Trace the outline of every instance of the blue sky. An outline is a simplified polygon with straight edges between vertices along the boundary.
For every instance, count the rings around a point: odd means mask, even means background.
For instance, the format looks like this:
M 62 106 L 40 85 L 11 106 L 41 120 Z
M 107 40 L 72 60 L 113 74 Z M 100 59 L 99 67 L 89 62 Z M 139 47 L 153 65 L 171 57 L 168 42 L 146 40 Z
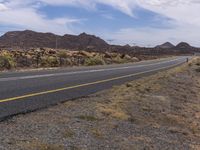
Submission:
M 76 24 L 77 28 L 81 28 L 83 31 L 94 32 L 97 30 L 103 30 L 116 31 L 121 29 L 122 28 L 137 27 L 146 26 L 163 27 L 167 27 L 159 21 L 165 18 L 162 18 L 157 14 L 139 7 L 137 9 L 135 12 L 134 17 L 129 16 L 109 6 L 103 5 L 98 5 L 97 8 L 99 10 L 93 11 L 86 10 L 82 8 L 81 8 L 66 6 L 50 6 L 42 7 L 40 10 L 41 12 L 46 14 L 49 19 L 51 19 L 59 17 L 67 17 L 69 16 L 73 18 L 82 18 L 82 23 L 78 24 Z M 154 19 L 157 18 L 158 20 Z
M 83 32 L 99 36 L 108 42 L 115 44 L 128 44 L 132 45 L 136 44 L 142 46 L 153 46 L 169 41 L 175 44 L 182 41 L 188 42 L 196 46 L 200 46 L 200 20 L 198 15 L 200 8 L 200 3 L 194 0 L 188 0 L 187 2 L 184 0 L 100 0 L 25 0 L 0 0 L 0 35 L 8 31 L 17 30 L 23 30 L 28 29 L 43 32 L 51 32 L 62 35 L 67 34 L 79 34 Z

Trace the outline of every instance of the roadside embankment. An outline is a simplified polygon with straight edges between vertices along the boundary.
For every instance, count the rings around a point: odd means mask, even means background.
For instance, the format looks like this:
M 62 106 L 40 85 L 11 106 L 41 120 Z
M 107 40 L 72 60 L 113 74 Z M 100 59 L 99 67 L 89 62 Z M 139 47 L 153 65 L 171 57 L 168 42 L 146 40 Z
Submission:
M 97 65 L 112 64 L 116 64 L 132 62 L 138 62 L 139 60 L 138 58 L 130 56 L 126 54 L 113 53 L 107 52 L 101 53 L 95 52 L 79 51 L 61 50 L 57 50 L 46 48 L 37 48 L 39 49 L 21 50 L 0 50 L 0 70 L 9 70 L 37 68 L 61 67 L 78 66 L 82 65 L 87 66 Z

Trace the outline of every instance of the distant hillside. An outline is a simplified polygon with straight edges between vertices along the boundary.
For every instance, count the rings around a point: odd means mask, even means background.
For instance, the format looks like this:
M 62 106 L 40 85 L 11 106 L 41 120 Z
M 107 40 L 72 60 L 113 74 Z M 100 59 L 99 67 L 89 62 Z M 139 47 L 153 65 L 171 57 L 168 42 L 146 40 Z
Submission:
M 8 32 L 1 37 L 0 38 L 0 47 L 3 48 L 33 48 L 40 47 L 57 48 L 55 47 L 62 49 L 88 49 L 92 48 L 99 49 L 104 49 L 108 47 L 109 45 L 103 40 L 93 35 L 89 35 L 85 33 L 83 33 L 77 36 L 75 35 L 68 35 L 60 36 L 50 33 L 41 33 L 28 30 L 24 30 L 26 31 L 18 31 Z
M 178 44 L 177 45 L 175 48 L 180 50 L 184 50 L 193 49 L 195 47 L 193 47 L 189 44 L 185 42 L 182 42 Z
M 156 46 L 156 48 L 169 49 L 176 47 L 172 44 L 173 43 L 167 42 L 161 45 Z
M 67 34 L 63 36 L 56 35 L 52 33 L 43 33 L 27 30 L 23 31 L 16 31 L 8 32 L 2 36 L 0 38 L 0 50 L 3 49 L 7 49 L 12 48 L 13 50 L 20 49 L 28 50 L 32 48 L 44 48 L 61 49 L 76 50 L 80 50 L 100 52 L 115 52 L 123 54 L 127 54 L 131 56 L 135 56 L 139 57 L 145 55 L 151 56 L 166 55 L 192 54 L 195 52 L 200 52 L 200 49 L 190 46 L 188 43 L 182 42 L 175 46 L 169 42 L 167 42 L 161 45 L 157 46 L 153 48 L 134 46 L 127 45 L 123 46 L 119 45 L 110 45 L 107 43 L 102 39 L 93 35 L 88 35 L 90 34 L 83 33 L 79 35 L 71 35 Z

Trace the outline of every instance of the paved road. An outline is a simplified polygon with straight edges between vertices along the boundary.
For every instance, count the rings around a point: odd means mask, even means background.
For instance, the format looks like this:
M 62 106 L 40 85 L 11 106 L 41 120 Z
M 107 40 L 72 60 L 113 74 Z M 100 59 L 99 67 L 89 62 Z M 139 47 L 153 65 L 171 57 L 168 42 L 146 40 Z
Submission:
M 24 113 L 42 108 L 62 102 L 67 100 L 89 95 L 98 91 L 106 89 L 116 85 L 152 74 L 159 71 L 174 67 L 183 63 L 186 62 L 187 57 L 181 57 L 173 58 L 162 60 L 150 61 L 142 62 L 134 64 L 112 65 L 105 66 L 85 67 L 80 67 L 64 69 L 36 71 L 26 72 L 18 72 L 0 73 L 0 120 L 20 113 Z

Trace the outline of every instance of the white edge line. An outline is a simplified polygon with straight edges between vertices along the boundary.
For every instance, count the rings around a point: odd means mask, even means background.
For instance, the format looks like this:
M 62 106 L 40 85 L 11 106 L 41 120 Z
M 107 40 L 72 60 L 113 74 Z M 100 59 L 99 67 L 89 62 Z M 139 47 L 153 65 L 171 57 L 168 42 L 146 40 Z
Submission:
M 0 77 L 0 82 L 7 81 L 23 80 L 28 79 L 42 78 L 47 77 L 54 77 L 58 76 L 71 75 L 78 74 L 91 73 L 98 72 L 109 71 L 120 70 L 134 68 L 144 67 L 148 66 L 152 66 L 154 65 L 167 63 L 183 59 L 184 58 L 177 58 L 179 59 L 175 59 L 167 61 L 160 62 L 151 64 L 143 65 L 132 66 L 122 67 L 116 68 L 100 69 L 89 70 L 83 71 L 70 72 L 64 73 L 59 73 L 51 74 L 37 75 L 27 76 L 17 77 L 1 78 Z

